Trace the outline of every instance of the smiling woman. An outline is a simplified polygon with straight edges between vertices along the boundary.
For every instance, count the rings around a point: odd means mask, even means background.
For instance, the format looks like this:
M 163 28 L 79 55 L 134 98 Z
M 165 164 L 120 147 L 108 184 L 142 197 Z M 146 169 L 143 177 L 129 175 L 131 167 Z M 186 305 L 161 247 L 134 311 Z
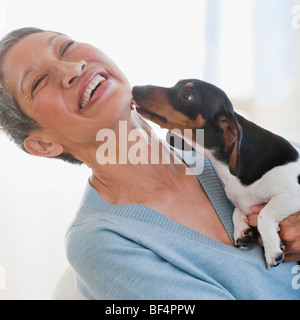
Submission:
M 77 178 L 77 173 L 84 165 L 71 171 L 65 162 L 29 157 L 24 152 L 24 158 L 7 148 L 2 154 L 6 161 L 0 168 L 8 177 L 1 186 L 1 220 L 0 251 L 6 250 L 4 260 L 0 255 L 0 265 L 5 266 L 7 291 L 15 284 L 9 296 L 44 298 L 43 286 L 54 273 L 55 268 L 63 269 L 57 262 L 57 251 L 62 248 L 65 231 L 71 219 L 72 223 L 67 233 L 67 256 L 75 271 L 79 288 L 88 298 L 99 299 L 168 299 L 219 299 L 297 298 L 299 294 L 291 285 L 295 263 L 281 265 L 270 273 L 266 271 L 261 247 L 255 245 L 245 251 L 232 247 L 232 207 L 224 195 L 223 189 L 210 164 L 205 161 L 203 175 L 186 176 L 186 168 L 199 163 L 189 154 L 175 166 L 175 160 L 183 157 L 160 141 L 142 117 L 132 107 L 132 93 L 127 79 L 119 69 L 98 47 L 110 49 L 109 55 L 115 58 L 134 84 L 174 84 L 178 79 L 194 77 L 201 78 L 203 57 L 203 0 L 190 0 L 184 2 L 172 0 L 164 1 L 154 0 L 146 4 L 137 0 L 87 1 L 86 7 L 94 7 L 86 14 L 82 15 L 82 3 L 72 2 L 72 10 L 58 0 L 45 3 L 29 0 L 18 4 L 18 11 L 23 13 L 18 20 L 14 9 L 10 21 L 18 21 L 18 25 L 10 24 L 10 29 L 31 23 L 71 34 L 71 38 L 62 34 L 35 29 L 17 30 L 3 41 L 7 48 L 2 57 L 1 118 L 7 132 L 13 136 L 8 124 L 9 116 L 13 123 L 15 140 L 31 154 L 48 157 L 67 157 L 75 163 L 85 162 L 89 168 L 81 182 Z M 119 141 L 115 149 L 117 157 L 127 164 L 99 164 L 96 157 L 98 148 L 108 141 L 97 140 L 97 133 L 102 129 L 109 129 Z M 132 141 L 127 133 L 141 131 L 138 143 L 139 150 L 147 150 L 145 164 L 139 162 L 132 165 L 126 150 L 133 150 L 137 141 Z M 49 8 L 51 19 L 43 24 L 45 7 Z M 79 197 L 83 192 L 82 185 L 86 185 L 85 195 L 79 208 Z M 38 13 L 27 18 L 28 8 Z M 126 123 L 126 134 L 120 128 L 121 123 Z M 80 38 L 97 46 L 76 41 Z M 171 160 L 166 164 L 161 161 L 167 157 Z M 150 156 L 157 160 L 153 166 Z M 68 220 L 62 226 L 61 219 Z M 11 178 L 11 171 L 17 173 Z M 12 161 L 7 154 L 12 153 Z
M 31 118 L 20 109 L 17 100 L 7 90 L 4 83 L 4 68 L 3 61 L 7 51 L 21 39 L 32 34 L 44 32 L 45 31 L 37 28 L 24 28 L 13 31 L 5 37 L 2 40 L 0 44 L 0 62 L 2 66 L 0 69 L 0 102 L 1 106 L 0 111 L 1 126 L 4 131 L 22 150 L 27 151 L 24 146 L 24 142 L 29 132 L 39 129 L 39 125 Z M 70 156 L 70 155 L 64 154 L 57 157 L 72 163 L 82 163 Z M 31 71 L 30 69 L 27 69 L 23 76 L 21 83 L 21 88 L 23 94 L 24 92 L 24 82 Z
M 21 113 L 32 119 L 38 128 L 28 130 L 23 142 L 26 150 L 35 156 L 56 157 L 65 153 L 86 164 L 92 172 L 82 204 L 66 236 L 67 256 L 76 273 L 78 286 L 84 295 L 92 299 L 159 299 L 163 298 L 218 299 L 248 299 L 260 297 L 279 298 L 282 291 L 290 298 L 295 298 L 296 294 L 289 284 L 291 280 L 290 266 L 279 266 L 272 280 L 266 273 L 261 249 L 257 246 L 249 255 L 233 247 L 231 238 L 232 222 L 232 208 L 210 164 L 205 161 L 204 170 L 198 175 L 187 175 L 188 160 L 176 162 L 180 155 L 158 139 L 147 123 L 132 106 L 132 92 L 128 81 L 122 72 L 102 51 L 88 44 L 73 41 L 69 37 L 52 32 L 36 30 L 32 33 L 27 31 L 27 35 L 20 38 L 3 55 L 1 63 L 2 87 L 14 100 Z M 129 159 L 130 153 L 136 142 L 130 139 L 130 133 L 139 130 L 139 150 L 149 150 L 142 162 L 102 163 L 98 159 L 100 139 L 96 139 L 98 131 L 108 129 L 115 134 L 118 144 L 113 145 L 117 159 Z M 247 271 L 251 278 L 257 277 L 255 290 L 240 291 L 245 273 L 231 277 L 232 268 Z M 280 295 L 272 289 L 281 279 Z M 120 123 L 126 123 L 127 131 L 124 135 L 120 129 Z M 191 159 L 192 150 L 182 156 Z M 259 286 L 261 282 L 265 283 L 264 289 Z M 166 155 L 171 160 L 165 164 Z M 185 99 L 189 100 L 189 95 L 184 94 Z M 153 158 L 160 160 L 152 164 Z M 125 143 L 129 148 L 122 148 Z
M 83 144 L 95 143 L 95 138 L 100 125 L 99 120 L 99 108 L 94 107 L 100 101 L 105 105 L 105 109 L 101 109 L 102 126 L 113 126 L 113 121 L 109 107 L 118 107 L 126 104 L 124 110 L 118 110 L 117 114 L 129 113 L 131 104 L 131 93 L 129 83 L 114 63 L 99 50 L 89 45 L 75 42 L 66 36 L 59 34 L 36 29 L 25 29 L 18 32 L 23 34 L 13 46 L 16 50 L 3 51 L 3 56 L 5 61 L 2 65 L 3 82 L 2 91 L 7 90 L 20 107 L 20 113 L 32 124 L 22 136 L 17 138 L 20 146 L 35 155 L 56 157 L 73 162 L 82 162 L 82 156 L 74 146 L 74 140 Z M 122 93 L 114 95 L 114 99 L 107 106 L 107 98 L 118 88 L 123 88 L 123 93 L 127 92 L 127 100 Z M 95 127 L 87 137 L 85 132 L 73 131 L 74 127 L 81 128 L 84 124 L 90 128 Z M 38 43 L 34 54 L 28 44 L 28 39 Z M 50 118 L 55 120 L 55 127 L 50 129 L 48 124 Z M 3 125 L 8 133 L 15 139 L 10 127 Z M 121 97 L 123 104 L 116 103 Z M 87 152 L 80 151 L 86 158 Z M 23 124 L 19 123 L 18 128 L 23 128 Z M 64 141 L 59 144 L 55 141 Z M 8 35 L 10 39 L 14 35 Z M 52 142 L 49 136 L 53 137 Z

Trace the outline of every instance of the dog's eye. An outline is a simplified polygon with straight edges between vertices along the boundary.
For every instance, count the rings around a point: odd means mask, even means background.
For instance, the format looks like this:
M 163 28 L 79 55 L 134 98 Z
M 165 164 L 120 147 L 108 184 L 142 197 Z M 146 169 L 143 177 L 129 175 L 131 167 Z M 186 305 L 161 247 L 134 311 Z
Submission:
M 185 90 L 183 93 L 183 99 L 188 101 L 192 100 L 192 96 L 189 90 Z

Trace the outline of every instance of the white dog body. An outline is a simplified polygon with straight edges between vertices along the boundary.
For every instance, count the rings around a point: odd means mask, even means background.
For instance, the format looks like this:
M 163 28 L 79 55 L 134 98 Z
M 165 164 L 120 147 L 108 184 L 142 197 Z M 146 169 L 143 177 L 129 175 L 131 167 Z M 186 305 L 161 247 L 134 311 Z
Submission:
M 266 203 L 266 206 L 261 210 L 258 220 L 258 229 L 263 239 L 267 268 L 276 264 L 276 260 L 282 253 L 280 246 L 280 239 L 277 231 L 278 225 L 283 219 L 300 210 L 300 185 L 298 179 L 300 171 L 300 156 L 296 162 L 291 162 L 274 168 L 264 174 L 261 178 L 250 185 L 243 185 L 238 178 L 230 173 L 228 166 L 217 160 L 213 155 L 213 151 L 205 149 L 205 156 L 212 162 L 216 169 L 221 180 L 223 181 L 226 194 L 235 206 L 233 215 L 234 231 L 234 240 L 239 239 L 245 230 L 249 229 L 246 217 L 252 213 L 251 206 Z M 298 153 L 300 152 L 298 148 L 294 146 Z

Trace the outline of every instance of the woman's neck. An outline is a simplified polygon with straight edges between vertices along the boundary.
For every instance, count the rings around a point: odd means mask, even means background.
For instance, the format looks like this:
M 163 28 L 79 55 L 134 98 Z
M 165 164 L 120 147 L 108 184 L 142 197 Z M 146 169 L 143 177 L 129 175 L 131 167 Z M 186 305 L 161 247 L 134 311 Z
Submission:
M 138 115 L 133 114 L 133 116 L 130 123 L 123 121 L 119 122 L 119 128 L 116 129 L 116 139 L 108 135 L 106 140 L 97 147 L 96 154 L 96 162 L 94 155 L 92 160 L 86 162 L 88 166 L 92 169 L 93 173 L 90 181 L 92 185 L 105 200 L 112 203 L 137 202 L 137 198 L 162 186 L 173 188 L 178 185 L 176 176 L 185 170 L 185 166 L 180 158 L 167 146 L 163 144 L 148 124 Z

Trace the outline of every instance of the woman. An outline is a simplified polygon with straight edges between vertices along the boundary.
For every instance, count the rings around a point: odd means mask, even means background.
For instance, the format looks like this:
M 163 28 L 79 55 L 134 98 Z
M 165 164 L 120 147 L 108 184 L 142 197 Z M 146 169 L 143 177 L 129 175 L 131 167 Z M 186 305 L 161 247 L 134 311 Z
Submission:
M 91 168 L 92 172 L 81 206 L 67 234 L 67 255 L 76 274 L 77 286 L 83 294 L 92 299 L 295 299 L 300 297 L 300 293 L 293 286 L 297 263 L 283 263 L 270 271 L 266 270 L 262 249 L 254 244 L 245 250 L 232 247 L 232 206 L 228 201 L 210 163 L 206 159 L 204 171 L 201 175 L 186 175 L 186 167 L 195 160 L 189 151 L 183 154 L 185 162 L 179 161 L 180 155 L 158 140 L 152 133 L 146 122 L 136 113 L 132 105 L 132 96 L 129 82 L 115 64 L 99 50 L 87 44 L 76 42 L 63 34 L 28 28 L 14 31 L 0 42 L 0 69 L 1 73 L 0 110 L 1 126 L 22 148 L 33 155 L 59 158 L 75 163 L 85 163 Z M 299 244 L 299 214 L 295 214 L 281 224 L 281 237 L 285 240 L 285 235 L 293 232 L 298 233 L 286 243 L 287 259 L 295 260 L 299 258 L 300 250 L 294 250 Z M 139 137 L 139 151 L 144 150 L 147 158 L 137 164 L 130 160 L 130 152 L 138 140 L 129 139 L 130 133 L 138 128 L 142 131 Z M 114 148 L 113 155 L 122 161 L 101 161 L 101 148 L 106 143 L 108 153 Z M 113 132 L 117 137 L 111 143 L 100 138 L 100 133 Z M 122 129 L 121 124 L 126 124 L 126 135 Z M 160 160 L 151 165 L 152 158 Z M 172 161 L 165 161 L 170 156 Z

